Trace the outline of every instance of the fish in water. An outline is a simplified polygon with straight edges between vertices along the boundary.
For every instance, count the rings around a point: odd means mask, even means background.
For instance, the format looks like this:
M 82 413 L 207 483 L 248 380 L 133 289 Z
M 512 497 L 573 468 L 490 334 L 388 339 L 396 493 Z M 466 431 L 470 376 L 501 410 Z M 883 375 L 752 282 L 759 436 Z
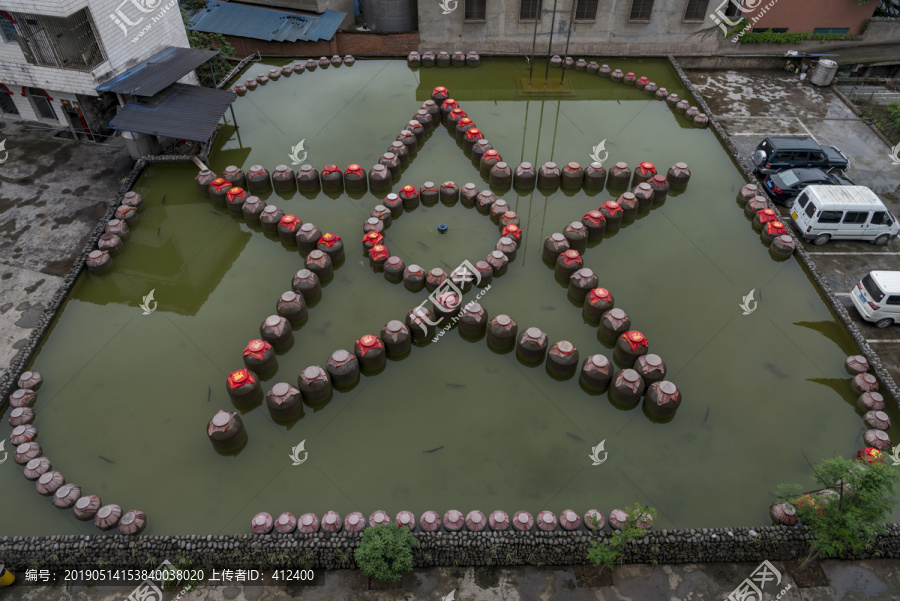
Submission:
M 710 411 L 710 407 L 708 406 L 705 416 L 703 421 L 706 422 L 709 416 Z
M 159 237 L 161 229 L 161 224 L 158 228 L 157 236 Z
M 547 311 L 552 311 L 556 310 L 556 307 L 552 305 L 548 305 L 544 306 L 541 306 L 541 309 Z
M 164 204 L 167 196 L 167 194 L 164 194 L 164 195 L 162 199 L 161 204 Z
M 460 389 L 467 387 L 465 386 L 467 385 L 457 383 L 453 383 L 447 382 L 449 383 L 445 383 L 446 386 L 451 388 Z
M 450 265 L 445 262 L 446 261 L 441 260 L 440 262 L 444 265 L 449 269 L 450 269 Z
M 426 249 L 430 249 L 429 248 L 427 245 L 420 241 L 417 241 L 419 245 Z
M 586 441 L 580 437 L 575 434 L 570 432 L 566 432 L 567 436 L 576 441 L 584 443 Z
M 764 364 L 767 369 L 777 378 L 785 378 L 786 376 L 776 364 L 769 362 Z
M 98 457 L 106 462 L 111 464 L 115 464 L 115 461 L 112 460 L 105 457 L 101 455 L 98 455 Z
M 860 430 L 857 435 L 857 436 L 854 441 L 854 444 L 857 444 L 860 439 L 862 435 L 862 430 Z
M 440 450 L 444 448 L 443 444 L 442 446 L 440 446 L 430 450 L 423 451 L 423 454 L 428 453 L 433 453 Z
M 222 216 L 221 214 L 215 211 L 211 210 L 209 212 L 214 215 L 217 216 Z
M 208 403 L 211 399 L 211 385 L 209 385 L 208 388 L 208 397 L 207 401 Z

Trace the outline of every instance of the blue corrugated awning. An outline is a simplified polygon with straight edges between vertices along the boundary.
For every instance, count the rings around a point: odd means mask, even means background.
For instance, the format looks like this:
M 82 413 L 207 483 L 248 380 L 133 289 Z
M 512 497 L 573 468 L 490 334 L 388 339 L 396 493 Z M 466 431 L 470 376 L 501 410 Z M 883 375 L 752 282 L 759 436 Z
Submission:
M 156 94 L 217 55 L 219 51 L 170 46 L 118 76 L 95 88 L 95 90 L 150 97 Z
M 225 112 L 237 96 L 233 91 L 180 84 L 176 83 L 152 98 L 133 99 L 124 105 L 110 123 L 111 129 L 203 142 L 208 140 Z
M 205 6 L 192 13 L 187 28 L 191 30 L 271 41 L 307 41 L 330 40 L 346 16 L 345 12 L 327 10 L 321 14 L 289 12 L 216 0 L 210 0 Z

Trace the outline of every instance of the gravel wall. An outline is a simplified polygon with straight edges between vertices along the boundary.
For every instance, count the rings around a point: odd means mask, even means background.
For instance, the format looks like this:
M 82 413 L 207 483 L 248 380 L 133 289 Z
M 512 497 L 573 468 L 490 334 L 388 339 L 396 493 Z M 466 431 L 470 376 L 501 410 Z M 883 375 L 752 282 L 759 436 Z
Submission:
M 13 571 L 31 568 L 53 569 L 76 568 L 151 568 L 168 559 L 180 567 L 248 569 L 304 568 L 319 569 L 356 568 L 353 550 L 359 545 L 361 533 L 294 534 L 213 536 L 56 536 L 39 538 L 13 537 L 0 538 L 0 562 Z M 612 535 L 607 531 L 598 535 L 582 530 L 570 532 L 447 532 L 415 533 L 421 544 L 414 552 L 415 567 L 458 566 L 570 565 L 584 563 L 591 540 Z M 662 564 L 780 560 L 802 557 L 808 553 L 809 531 L 804 527 L 769 526 L 755 529 L 737 528 L 651 531 L 643 538 L 629 545 L 623 563 L 658 563 Z M 887 530 L 867 553 L 842 558 L 900 557 L 900 525 L 886 525 Z

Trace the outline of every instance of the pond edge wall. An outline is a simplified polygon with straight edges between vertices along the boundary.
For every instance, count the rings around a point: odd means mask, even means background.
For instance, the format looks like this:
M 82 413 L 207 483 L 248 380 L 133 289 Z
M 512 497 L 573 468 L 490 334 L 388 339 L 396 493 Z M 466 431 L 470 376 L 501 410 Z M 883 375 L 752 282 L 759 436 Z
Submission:
M 55 570 L 82 568 L 98 569 L 152 567 L 167 559 L 182 568 L 254 568 L 264 570 L 283 568 L 330 569 L 356 569 L 353 551 L 360 545 L 361 533 L 319 533 L 311 534 L 143 536 L 100 536 L 0 537 L 0 563 L 14 571 L 35 568 Z M 413 551 L 414 567 L 457 566 L 575 565 L 585 563 L 591 541 L 611 537 L 608 531 L 597 535 L 584 531 L 563 531 L 545 532 L 535 530 L 528 532 L 414 532 L 421 545 Z M 809 553 L 809 530 L 804 526 L 768 526 L 760 528 L 727 528 L 649 531 L 645 537 L 627 544 L 622 563 L 680 564 L 685 563 L 780 561 L 804 557 Z M 841 555 L 840 559 L 900 558 L 900 525 L 889 524 L 867 553 Z
M 850 315 L 847 309 L 837 297 L 830 283 L 818 270 L 813 259 L 802 245 L 793 228 L 787 228 L 788 233 L 794 241 L 796 250 L 794 254 L 821 291 L 832 311 L 847 330 L 862 353 L 866 358 L 883 386 L 882 393 L 886 390 L 894 401 L 895 406 L 900 410 L 900 389 L 892 377 L 884 367 L 879 355 L 873 351 Z M 748 182 L 753 183 L 757 181 L 746 161 L 719 124 L 717 118 L 711 111 L 702 95 L 688 78 L 675 57 L 670 55 L 668 59 L 671 65 L 700 108 L 709 118 L 709 126 L 729 152 L 733 160 Z M 778 211 L 770 197 L 766 194 L 768 208 Z M 760 186 L 761 192 L 765 188 Z

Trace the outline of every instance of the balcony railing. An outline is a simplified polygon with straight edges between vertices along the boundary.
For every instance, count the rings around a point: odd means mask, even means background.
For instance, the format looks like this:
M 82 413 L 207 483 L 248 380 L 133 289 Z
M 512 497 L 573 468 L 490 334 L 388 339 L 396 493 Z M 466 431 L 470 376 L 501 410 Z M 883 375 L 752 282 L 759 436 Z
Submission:
M 67 17 L 62 18 L 35 14 L 14 12 L 6 13 L 15 27 L 17 40 L 28 63 L 41 66 L 81 71 L 89 71 L 106 60 L 95 26 L 87 9 L 83 9 Z

